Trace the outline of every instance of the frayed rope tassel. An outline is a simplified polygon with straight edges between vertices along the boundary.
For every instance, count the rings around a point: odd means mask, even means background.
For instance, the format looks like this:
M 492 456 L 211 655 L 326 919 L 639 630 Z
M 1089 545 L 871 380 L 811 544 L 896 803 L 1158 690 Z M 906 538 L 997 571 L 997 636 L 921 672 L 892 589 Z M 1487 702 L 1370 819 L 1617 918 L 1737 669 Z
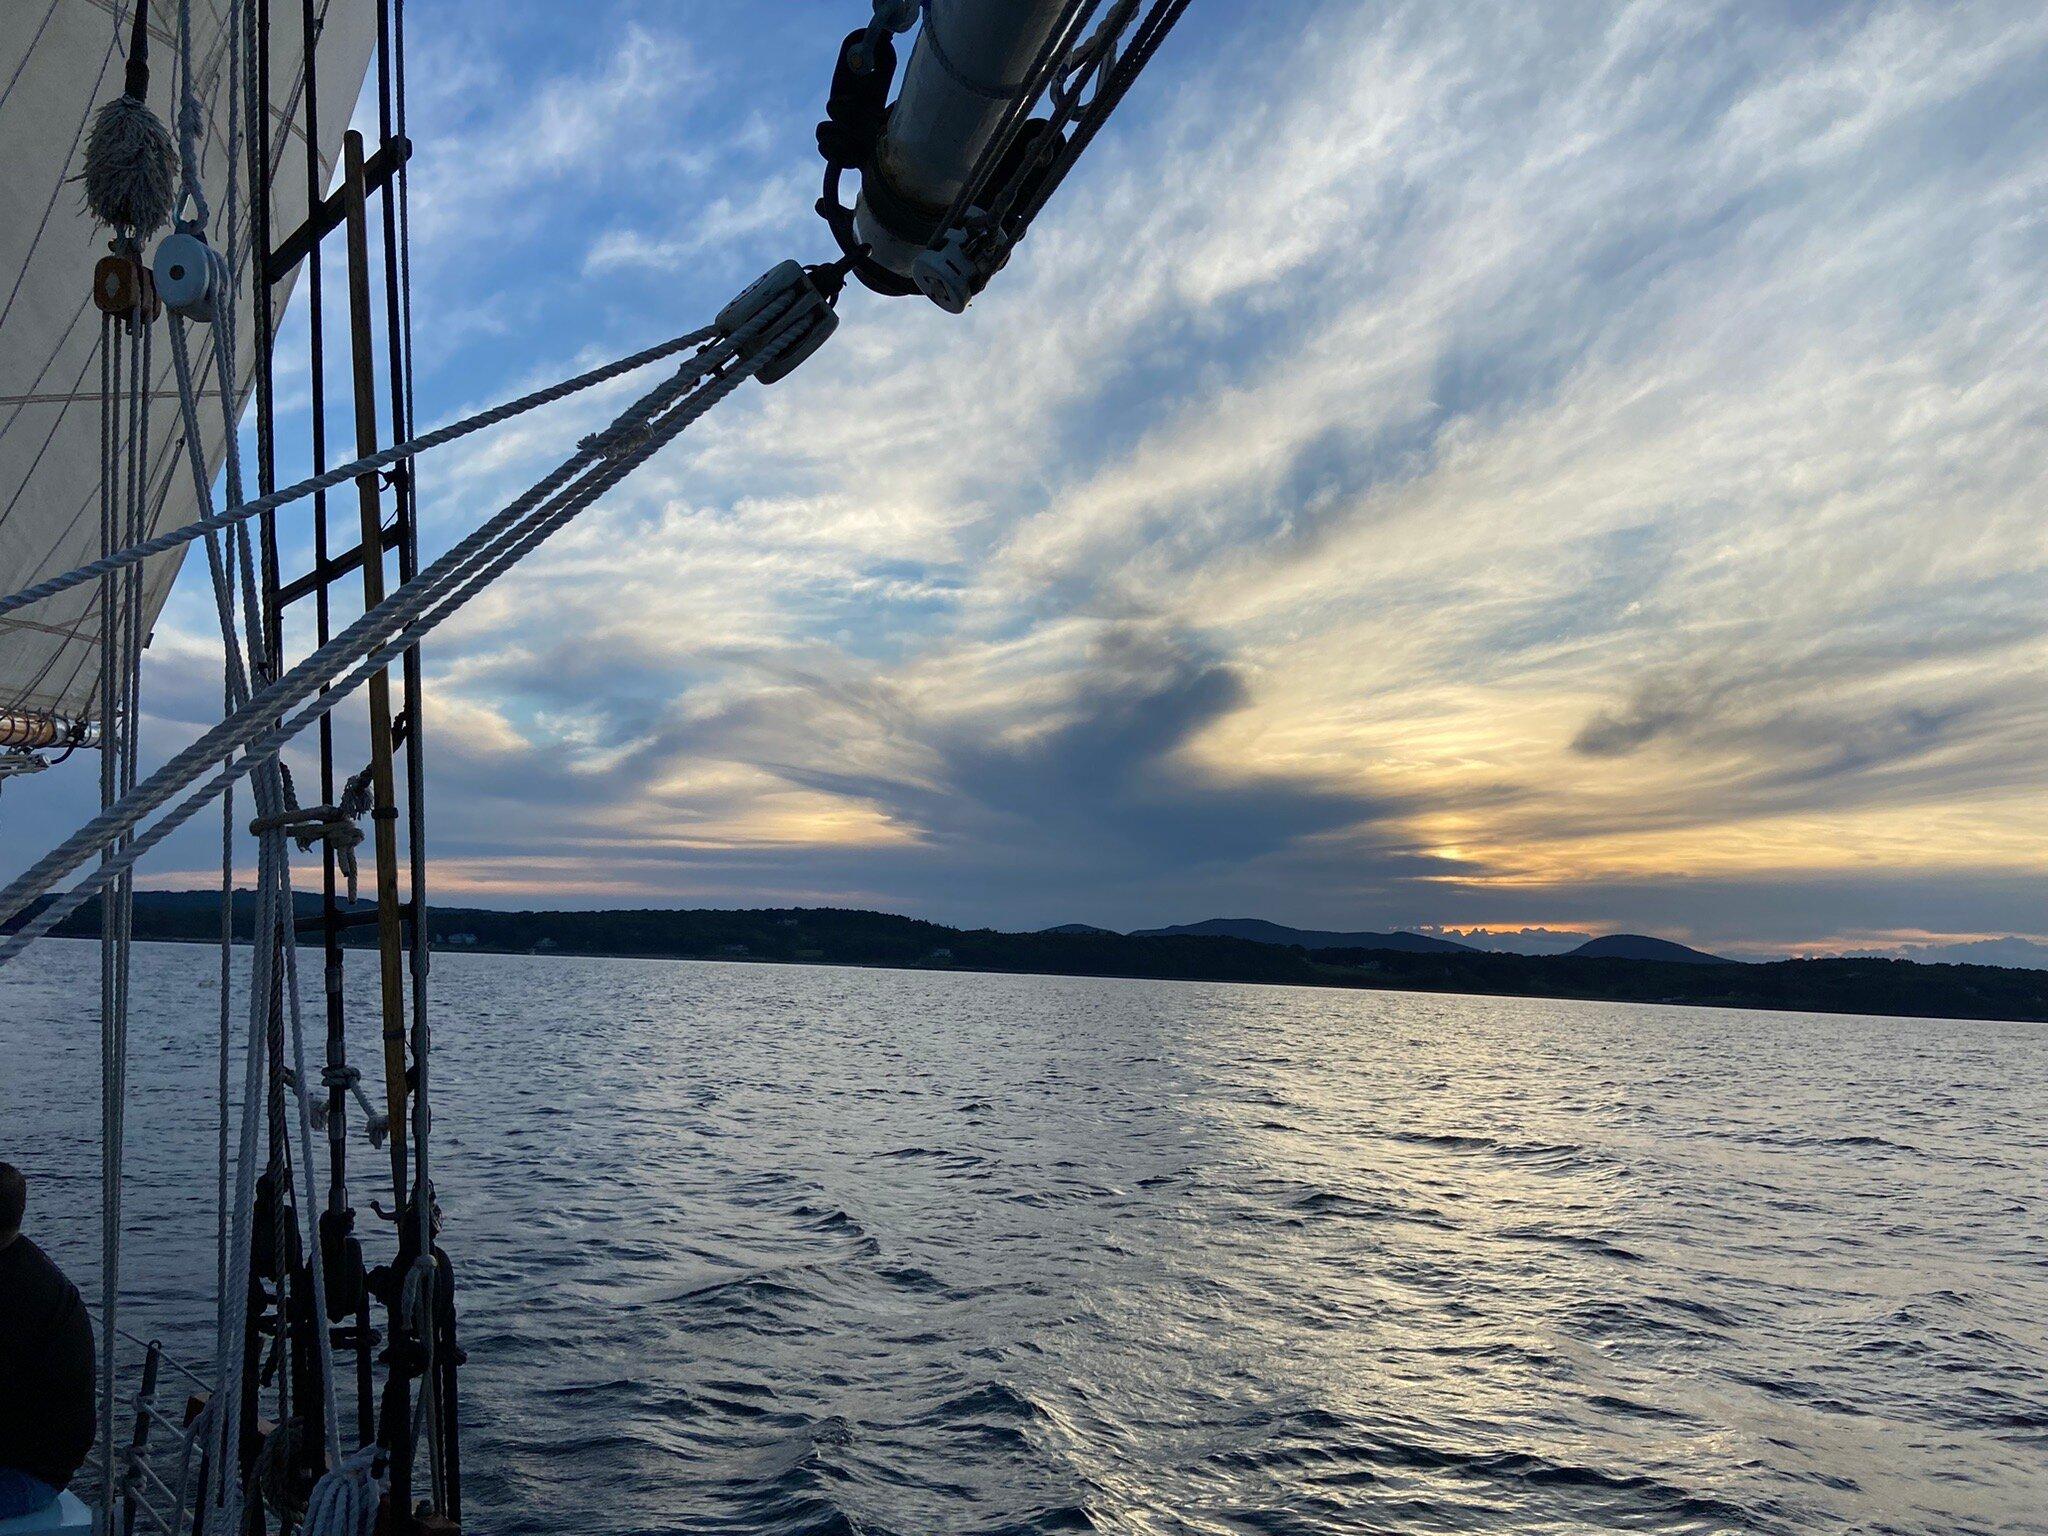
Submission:
M 176 149 L 168 129 L 146 103 L 149 74 L 147 58 L 147 2 L 143 0 L 137 7 L 128 58 L 124 93 L 99 108 L 86 139 L 83 172 L 86 206 L 97 220 L 138 241 L 145 241 L 168 221 L 172 213 L 176 170 Z

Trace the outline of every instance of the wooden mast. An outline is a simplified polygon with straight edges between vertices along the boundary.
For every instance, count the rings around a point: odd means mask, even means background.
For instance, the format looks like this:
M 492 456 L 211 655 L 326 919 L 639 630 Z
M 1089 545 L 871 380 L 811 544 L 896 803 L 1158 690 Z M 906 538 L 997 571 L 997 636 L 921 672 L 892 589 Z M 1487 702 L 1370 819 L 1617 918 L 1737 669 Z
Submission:
M 399 897 L 391 697 L 388 670 L 380 668 L 368 681 L 382 1024 L 394 1197 L 402 1212 L 408 1199 L 408 1101 L 404 980 L 404 939 Z M 362 458 L 377 451 L 376 388 L 371 322 L 363 141 L 352 129 L 344 135 L 346 234 L 357 453 Z M 384 542 L 376 472 L 357 476 L 365 610 L 373 608 L 384 599 Z

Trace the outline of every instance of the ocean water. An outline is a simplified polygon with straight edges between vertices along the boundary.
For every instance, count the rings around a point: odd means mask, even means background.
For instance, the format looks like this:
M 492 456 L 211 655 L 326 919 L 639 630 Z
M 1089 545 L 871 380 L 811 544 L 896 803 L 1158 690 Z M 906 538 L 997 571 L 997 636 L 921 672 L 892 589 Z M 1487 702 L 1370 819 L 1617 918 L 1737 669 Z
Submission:
M 497 1533 L 812 1532 L 2048 1532 L 2048 1028 L 1151 982 L 465 955 L 436 958 L 439 1187 L 462 1284 L 468 1528 Z M 127 1320 L 201 1355 L 213 1273 L 213 954 L 149 945 L 138 951 L 124 1290 Z M 91 1288 L 97 1260 L 96 949 L 49 942 L 0 975 L 0 1152 L 35 1178 L 30 1228 Z M 362 1194 L 385 1164 L 357 1139 Z M 352 956 L 356 996 L 372 996 L 366 956 Z

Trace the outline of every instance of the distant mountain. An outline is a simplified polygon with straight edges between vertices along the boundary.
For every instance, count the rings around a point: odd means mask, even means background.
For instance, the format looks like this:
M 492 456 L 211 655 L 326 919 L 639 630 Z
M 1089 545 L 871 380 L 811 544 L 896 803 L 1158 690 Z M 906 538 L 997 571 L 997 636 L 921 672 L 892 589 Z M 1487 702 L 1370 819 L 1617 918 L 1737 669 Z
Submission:
M 1558 955 L 1570 952 L 1585 943 L 1593 936 L 1583 931 L 1528 927 L 1510 930 L 1424 925 L 1415 930 L 1427 936 L 1438 937 L 1483 952 L 1529 955 Z
M 2048 945 L 2022 937 L 2006 936 L 2001 938 L 1961 941 L 1951 943 L 1906 945 L 1890 949 L 1850 952 L 1841 958 L 1883 958 L 1902 959 L 1924 964 L 1964 964 L 2042 970 L 2048 970 Z
M 1570 951 L 1570 957 L 1637 960 L 1710 965 L 1723 965 L 1735 962 L 1671 941 L 1651 936 L 1631 934 L 1614 934 L 1593 939 Z
M 1414 953 L 1472 953 L 1471 946 L 1408 932 L 1346 932 L 1297 929 L 1254 918 L 1216 918 L 1195 923 L 1132 931 L 1130 937 L 1214 937 L 1239 939 L 1257 943 L 1319 949 L 1387 950 Z
M 1266 939 L 1187 932 L 1128 937 L 1105 931 L 1025 934 L 957 929 L 894 914 L 833 909 L 523 911 L 441 907 L 432 911 L 428 933 L 460 989 L 464 972 L 495 954 L 515 957 L 495 963 L 546 967 L 580 955 L 754 963 L 833 964 L 960 972 L 1118 977 L 1400 990 L 1868 1014 L 2048 1021 L 2048 970 L 1842 958 L 1712 965 L 1701 953 L 1652 939 L 1616 935 L 1584 947 L 1658 944 L 1656 959 L 1486 953 L 1412 934 L 1360 934 L 1363 945 L 1303 950 L 1271 937 L 1311 934 L 1271 924 L 1246 924 Z M 136 938 L 214 943 L 220 928 L 216 893 L 136 893 Z M 89 938 L 97 931 L 98 904 L 90 901 L 55 927 L 59 938 Z M 233 901 L 237 932 L 247 934 L 256 908 L 253 893 L 238 890 Z M 350 927 L 340 941 L 358 951 L 378 942 L 374 924 Z M 0 925 L 8 932 L 43 909 L 39 902 Z M 318 897 L 300 892 L 297 905 L 302 917 L 317 911 Z
M 1066 923 L 1037 930 L 1040 934 L 1053 935 L 1110 935 L 1116 931 L 1083 923 Z

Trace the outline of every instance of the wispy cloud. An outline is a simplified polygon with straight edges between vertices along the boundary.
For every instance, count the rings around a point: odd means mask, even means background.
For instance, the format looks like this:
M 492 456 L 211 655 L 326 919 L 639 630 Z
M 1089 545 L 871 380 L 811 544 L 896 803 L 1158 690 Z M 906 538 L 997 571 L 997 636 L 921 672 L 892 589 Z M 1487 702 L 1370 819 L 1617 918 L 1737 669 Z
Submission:
M 637 765 L 648 782 L 717 756 L 757 777 L 738 796 L 796 789 L 861 810 L 892 884 L 927 903 L 960 871 L 1000 862 L 1169 901 L 1195 865 L 1224 890 L 1286 865 L 1312 876 L 1294 910 L 1304 918 L 1433 917 L 1538 918 L 1603 882 L 1710 872 L 1766 881 L 1835 873 L 1861 849 L 1941 867 L 2010 865 L 1981 802 L 2031 791 L 2043 653 L 2027 505 L 2039 482 L 2039 284 L 2040 92 L 1996 120 L 2048 47 L 2048 23 L 2019 8 L 1845 10 L 1814 26 L 1745 9 L 1631 5 L 1564 22 L 1510 11 L 1320 8 L 1302 36 L 1177 60 L 1178 86 L 1112 141 L 965 324 L 923 310 L 853 311 L 836 355 L 745 411 L 549 559 L 532 586 L 586 621 L 611 679 L 528 657 L 576 700 L 547 748 Z M 676 235 L 613 233 L 598 251 L 668 253 Z M 503 652 L 473 675 L 480 692 L 505 688 Z M 653 792 L 614 778 L 615 816 Z M 1735 916 L 1710 904 L 1688 920 L 1703 934 Z M 1938 808 L 1942 842 L 1901 825 Z
M 743 394 L 461 620 L 432 652 L 438 846 L 473 887 L 493 894 L 873 901 L 969 920 L 1143 922 L 1246 909 L 1317 926 L 1651 927 L 1716 945 L 1816 943 L 1853 932 L 2030 932 L 2048 730 L 2039 504 L 2048 447 L 2048 16 L 2031 4 L 1363 6 L 1329 0 L 1272 29 L 1254 8 L 1199 8 L 1003 276 L 964 318 L 851 293 L 835 343 L 789 382 Z M 427 285 L 456 335 L 421 386 L 453 411 L 700 317 L 768 260 L 816 251 L 806 144 L 837 33 L 784 17 L 762 38 L 722 3 L 680 20 L 600 6 L 588 25 L 498 47 L 481 12 L 458 11 L 429 42 L 460 86 L 429 97 L 419 196 Z M 464 452 L 430 480 L 435 530 L 463 528 L 618 406 L 616 390 Z

